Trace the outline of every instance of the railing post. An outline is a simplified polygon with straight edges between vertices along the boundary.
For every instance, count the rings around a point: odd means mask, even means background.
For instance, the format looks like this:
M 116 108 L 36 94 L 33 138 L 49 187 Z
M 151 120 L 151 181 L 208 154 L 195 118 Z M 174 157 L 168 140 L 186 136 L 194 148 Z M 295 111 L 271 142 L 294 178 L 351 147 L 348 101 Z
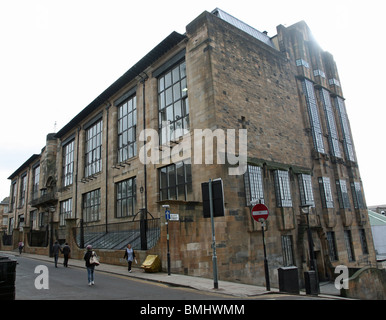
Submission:
M 80 219 L 80 245 L 79 243 L 80 247 L 80 248 L 84 248 L 84 224 L 83 219 Z
M 147 250 L 147 214 L 146 209 L 141 209 L 140 222 L 140 232 L 141 246 L 141 250 Z

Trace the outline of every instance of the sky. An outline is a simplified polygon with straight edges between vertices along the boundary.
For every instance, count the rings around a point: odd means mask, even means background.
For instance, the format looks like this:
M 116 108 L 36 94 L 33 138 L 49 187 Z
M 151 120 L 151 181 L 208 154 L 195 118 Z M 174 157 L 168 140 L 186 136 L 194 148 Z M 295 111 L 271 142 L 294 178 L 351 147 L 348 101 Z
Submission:
M 0 200 L 9 195 L 10 182 L 7 178 L 32 155 L 40 153 L 45 144 L 47 134 L 58 131 L 108 87 L 173 31 L 185 34 L 185 26 L 205 11 L 211 11 L 218 7 L 260 31 L 268 31 L 269 36 L 275 36 L 277 25 L 289 26 L 301 20 L 306 22 L 322 49 L 331 53 L 337 65 L 353 137 L 358 162 L 368 206 L 386 204 L 386 172 L 385 121 L 386 111 L 383 79 L 386 73 L 383 47 L 385 26 L 383 22 L 384 5 L 381 0 L 325 0 L 227 1 L 197 0 L 193 1 L 157 0 L 138 1 L 120 0 L 0 0 L 0 103 L 3 113 L 0 118 Z

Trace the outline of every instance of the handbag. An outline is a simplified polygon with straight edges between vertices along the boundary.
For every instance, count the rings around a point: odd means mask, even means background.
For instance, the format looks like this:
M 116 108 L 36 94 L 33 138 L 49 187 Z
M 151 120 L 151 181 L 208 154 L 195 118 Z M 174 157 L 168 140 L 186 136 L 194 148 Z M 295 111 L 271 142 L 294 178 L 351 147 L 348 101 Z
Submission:
M 98 266 L 100 264 L 99 259 L 99 258 L 94 251 L 93 251 L 91 256 L 89 262 L 91 265 L 95 265 Z

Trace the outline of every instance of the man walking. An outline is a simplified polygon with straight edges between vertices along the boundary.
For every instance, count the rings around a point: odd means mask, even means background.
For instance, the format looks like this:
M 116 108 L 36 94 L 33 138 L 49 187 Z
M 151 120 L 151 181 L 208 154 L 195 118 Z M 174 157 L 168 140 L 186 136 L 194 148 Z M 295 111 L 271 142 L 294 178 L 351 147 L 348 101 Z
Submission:
M 70 247 L 66 241 L 64 248 L 63 246 L 62 252 L 64 256 L 64 264 L 63 262 L 64 267 L 68 267 L 68 261 L 71 250 Z
M 55 268 L 57 268 L 57 264 L 58 260 L 59 252 L 63 252 L 62 251 L 58 242 L 59 241 L 55 241 L 55 243 L 53 247 L 53 251 L 55 266 Z

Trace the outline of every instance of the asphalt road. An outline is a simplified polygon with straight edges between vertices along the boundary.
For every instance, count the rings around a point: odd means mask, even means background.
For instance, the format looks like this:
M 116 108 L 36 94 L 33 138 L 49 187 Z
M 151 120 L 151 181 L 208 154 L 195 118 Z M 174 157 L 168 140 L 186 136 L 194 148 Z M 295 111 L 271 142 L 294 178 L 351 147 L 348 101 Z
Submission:
M 209 300 L 219 300 L 232 299 L 232 297 L 214 293 L 207 293 L 188 288 L 172 287 L 166 285 L 118 275 L 95 271 L 95 285 L 91 286 L 88 285 L 86 269 L 75 267 L 64 268 L 60 263 L 56 269 L 53 263 L 26 258 L 22 256 L 16 256 L 18 263 L 16 269 L 16 300 Z M 47 281 L 43 281 L 43 274 L 47 273 L 35 268 L 42 265 L 46 266 L 48 271 L 48 289 L 43 288 L 39 289 L 35 287 L 35 281 L 38 287 L 42 287 Z

